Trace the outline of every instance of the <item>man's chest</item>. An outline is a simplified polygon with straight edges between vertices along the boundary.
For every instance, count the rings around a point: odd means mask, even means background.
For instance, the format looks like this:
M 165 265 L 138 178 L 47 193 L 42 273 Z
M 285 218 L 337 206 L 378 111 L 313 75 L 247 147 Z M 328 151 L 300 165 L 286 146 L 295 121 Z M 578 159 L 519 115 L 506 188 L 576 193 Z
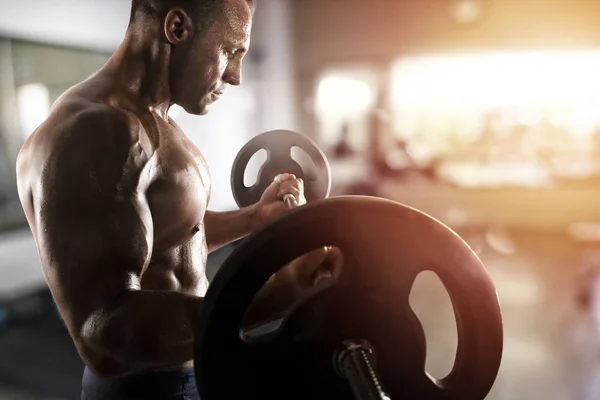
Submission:
M 183 133 L 175 130 L 171 130 L 167 132 L 161 132 L 161 143 L 155 155 L 156 159 L 156 171 L 152 185 L 148 188 L 147 197 L 153 220 L 155 245 L 163 248 L 179 245 L 191 239 L 200 229 L 210 197 L 211 182 L 208 167 L 204 158 L 200 152 Z

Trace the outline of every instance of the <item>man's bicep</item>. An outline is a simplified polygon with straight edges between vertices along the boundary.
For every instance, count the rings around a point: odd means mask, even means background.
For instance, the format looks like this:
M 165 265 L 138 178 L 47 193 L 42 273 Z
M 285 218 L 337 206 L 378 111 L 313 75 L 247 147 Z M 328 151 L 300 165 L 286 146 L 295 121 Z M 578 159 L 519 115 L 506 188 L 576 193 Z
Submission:
M 120 296 L 125 291 L 135 289 L 151 255 L 152 243 L 152 220 L 143 190 L 123 171 L 128 171 L 124 154 L 127 149 L 118 149 L 100 154 L 95 154 L 82 145 L 70 147 L 70 153 L 57 154 L 49 159 L 44 175 L 40 177 L 40 189 L 36 194 L 35 205 L 37 216 L 36 233 L 42 263 L 51 289 L 65 320 L 71 329 L 80 329 L 88 316 Z
M 40 253 L 50 288 L 62 313 L 70 316 L 71 320 L 66 322 L 73 328 L 78 329 L 90 314 L 106 306 L 127 291 L 139 288 L 140 277 L 151 256 L 151 221 L 140 214 L 140 206 L 128 201 L 117 206 L 113 205 L 111 211 L 89 210 L 87 216 L 82 209 L 65 210 L 64 207 L 58 207 L 53 211 L 47 210 L 41 220 L 40 231 Z
M 87 326 L 87 336 L 94 337 L 101 321 L 96 318 L 100 315 L 110 316 L 110 310 L 117 306 L 120 297 L 129 291 L 139 288 L 140 277 L 150 255 L 151 244 L 143 238 L 146 227 L 140 220 L 135 221 L 133 209 L 127 211 L 125 205 L 119 214 L 123 221 L 116 223 L 111 217 L 99 215 L 86 217 L 79 215 L 79 211 L 71 213 L 62 210 L 63 223 L 45 217 L 40 253 L 49 285 L 60 313 L 76 343 L 85 339 L 86 332 L 82 329 Z M 90 322 L 97 327 L 91 331 Z M 127 225 L 125 228 L 118 225 Z

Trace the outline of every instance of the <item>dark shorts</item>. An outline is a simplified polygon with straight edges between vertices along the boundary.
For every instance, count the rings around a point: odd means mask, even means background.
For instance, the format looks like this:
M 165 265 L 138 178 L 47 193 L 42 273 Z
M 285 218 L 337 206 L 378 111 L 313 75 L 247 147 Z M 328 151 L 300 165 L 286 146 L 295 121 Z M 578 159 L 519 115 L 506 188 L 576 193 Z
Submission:
M 86 367 L 83 374 L 81 400 L 199 400 L 194 373 L 193 369 L 178 371 L 153 372 L 131 377 L 111 379 L 102 379 L 96 376 Z

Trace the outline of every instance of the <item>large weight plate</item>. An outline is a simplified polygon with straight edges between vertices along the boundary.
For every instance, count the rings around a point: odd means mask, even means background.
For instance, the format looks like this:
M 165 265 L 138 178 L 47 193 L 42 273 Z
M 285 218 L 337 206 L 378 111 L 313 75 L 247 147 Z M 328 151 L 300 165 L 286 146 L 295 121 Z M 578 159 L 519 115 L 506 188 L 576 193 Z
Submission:
M 377 355 L 377 367 L 389 398 L 480 400 L 485 397 L 494 383 L 500 364 L 503 344 L 502 319 L 495 288 L 481 261 L 462 239 L 438 221 L 414 209 L 383 199 L 350 196 L 327 199 L 292 210 L 288 215 L 269 224 L 245 240 L 228 258 L 209 287 L 197 329 L 195 368 L 200 395 L 203 400 L 274 399 L 353 399 L 348 383 L 335 373 L 332 359 L 340 343 L 346 339 L 365 339 L 373 345 Z M 295 258 L 313 249 L 329 245 L 338 247 L 344 253 L 344 264 L 333 286 L 310 300 L 265 343 L 253 343 L 240 334 L 240 326 L 246 310 L 257 292 L 272 274 Z M 415 278 L 423 270 L 431 270 L 438 275 L 448 291 L 454 307 L 458 330 L 457 354 L 453 370 L 446 379 L 436 380 L 425 373 L 426 343 L 423 328 L 409 305 L 409 295 Z

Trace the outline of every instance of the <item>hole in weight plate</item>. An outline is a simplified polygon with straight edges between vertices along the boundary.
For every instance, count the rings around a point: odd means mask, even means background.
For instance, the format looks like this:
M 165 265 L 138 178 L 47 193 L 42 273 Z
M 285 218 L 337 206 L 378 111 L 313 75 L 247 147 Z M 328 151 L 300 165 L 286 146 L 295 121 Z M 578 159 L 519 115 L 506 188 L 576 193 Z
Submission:
M 260 149 L 249 159 L 248 165 L 244 173 L 244 184 L 246 187 L 250 187 L 254 185 L 258 178 L 258 173 L 262 165 L 266 162 L 267 158 L 267 151 L 264 149 Z
M 301 148 L 297 146 L 293 146 L 291 150 L 291 157 L 294 161 L 300 165 L 305 173 L 306 179 L 312 181 L 316 180 L 316 167 L 311 157 Z
M 424 330 L 427 346 L 426 369 L 427 373 L 437 379 L 443 379 L 451 372 L 455 360 L 457 348 L 457 327 L 451 300 L 445 287 L 437 275 L 430 271 L 423 271 L 417 277 L 412 288 L 409 300 L 412 309 L 419 319 Z

